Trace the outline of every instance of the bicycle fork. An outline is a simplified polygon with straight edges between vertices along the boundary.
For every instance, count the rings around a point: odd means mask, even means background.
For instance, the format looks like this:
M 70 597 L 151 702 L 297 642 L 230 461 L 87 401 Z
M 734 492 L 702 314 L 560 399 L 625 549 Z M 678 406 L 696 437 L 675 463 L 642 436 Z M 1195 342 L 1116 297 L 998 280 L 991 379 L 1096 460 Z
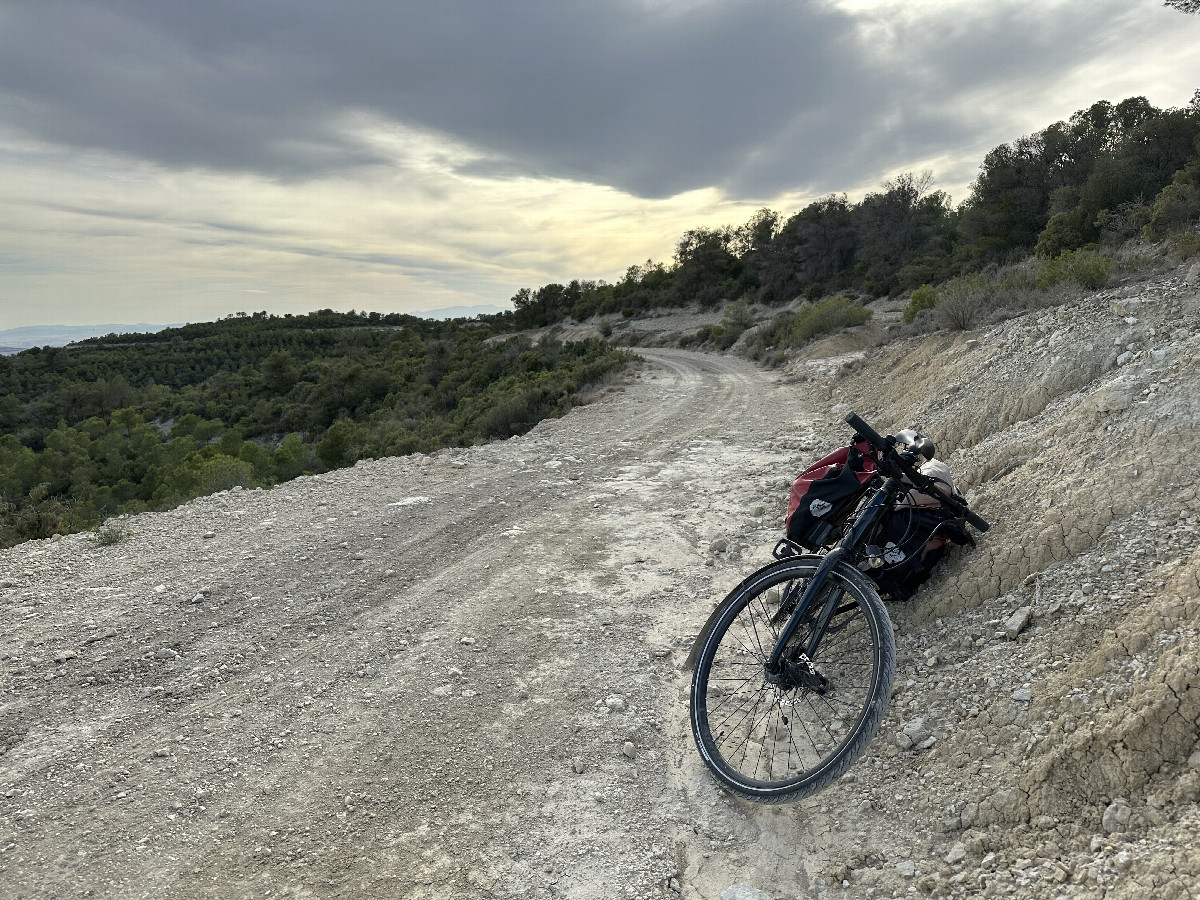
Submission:
M 825 693 L 829 683 L 817 670 L 813 662 L 818 646 L 839 606 L 843 592 L 837 589 L 831 591 L 823 604 L 803 652 L 794 658 L 785 657 L 789 642 L 823 587 L 830 572 L 847 555 L 843 547 L 836 547 L 826 555 L 804 590 L 782 631 L 765 666 L 768 679 L 785 687 L 807 687 L 819 694 Z
M 871 528 L 883 509 L 890 504 L 895 488 L 890 478 L 884 488 L 869 501 L 849 534 L 825 556 L 801 596 L 782 631 L 765 666 L 768 680 L 785 687 L 808 687 L 820 695 L 827 691 L 829 683 L 817 670 L 813 662 L 819 645 L 839 607 L 843 592 L 839 589 L 832 590 L 824 601 L 803 651 L 793 659 L 786 658 L 787 647 L 794 633 L 824 586 L 830 572 L 849 555 L 847 547 L 855 547 Z

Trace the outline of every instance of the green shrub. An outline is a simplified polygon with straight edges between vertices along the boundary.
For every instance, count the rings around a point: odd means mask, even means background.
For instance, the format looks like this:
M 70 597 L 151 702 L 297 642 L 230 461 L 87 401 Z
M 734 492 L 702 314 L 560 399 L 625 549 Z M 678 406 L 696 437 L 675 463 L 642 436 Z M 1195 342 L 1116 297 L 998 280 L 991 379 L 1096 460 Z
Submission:
M 1151 216 L 1151 207 L 1143 203 L 1131 201 L 1120 205 L 1115 209 L 1106 209 L 1097 214 L 1096 225 L 1101 231 L 1101 245 L 1116 247 L 1131 239 L 1141 235 Z
M 1030 258 L 1000 268 L 991 278 L 991 282 L 993 289 L 999 292 L 1025 292 L 1037 290 L 1036 281 L 1042 267 L 1041 263 L 1035 259 Z
M 962 275 L 945 282 L 938 290 L 939 304 L 951 299 L 968 296 L 985 296 L 991 293 L 993 287 L 985 274 L 976 272 L 966 275 Z
M 1200 255 L 1200 232 L 1194 231 L 1176 233 L 1170 239 L 1173 252 L 1182 260 L 1187 260 Z
M 737 330 L 739 334 L 755 324 L 755 317 L 748 298 L 744 297 L 728 305 L 722 315 L 722 325 L 731 330 Z
M 1044 264 L 1036 279 L 1037 288 L 1043 291 L 1063 281 L 1073 281 L 1088 289 L 1099 289 L 1107 283 L 1115 264 L 1110 256 L 1090 250 L 1083 249 L 1075 251 L 1065 251 Z
M 1040 290 L 1044 291 L 1057 284 L 1068 279 L 1068 264 L 1064 261 L 1074 254 L 1068 251 L 1063 253 L 1058 257 L 1048 261 L 1043 265 L 1036 278 L 1036 287 Z
M 352 465 L 358 458 L 355 447 L 358 440 L 358 429 L 354 423 L 344 419 L 336 422 L 327 430 L 324 438 L 315 445 L 314 450 L 315 454 L 328 468 L 333 469 Z
M 293 432 L 285 435 L 272 455 L 271 461 L 274 477 L 280 481 L 287 481 L 299 476 L 311 467 L 312 449 L 305 444 L 298 434 Z
M 1084 244 L 1085 240 L 1078 226 L 1078 215 L 1073 211 L 1069 213 L 1058 213 L 1052 216 L 1039 238 L 1035 250 L 1036 256 L 1052 260 L 1064 252 L 1074 250 Z
M 931 285 L 924 284 L 913 291 L 909 300 L 902 313 L 902 319 L 905 324 L 911 324 L 918 313 L 924 310 L 933 308 L 937 303 L 938 298 L 937 293 Z
M 1176 232 L 1188 229 L 1200 220 L 1200 186 L 1188 183 L 1173 183 L 1166 186 L 1157 196 L 1150 214 L 1149 222 L 1142 231 L 1148 240 L 1161 240 Z
M 553 407 L 552 399 L 547 392 L 536 387 L 531 387 L 512 394 L 508 394 L 499 399 L 493 407 L 479 420 L 476 426 L 480 434 L 489 438 L 504 438 L 523 433 L 547 415 Z
M 858 302 L 843 296 L 834 296 L 803 306 L 797 313 L 780 316 L 754 335 L 753 353 L 756 358 L 762 358 L 768 348 L 780 349 L 799 346 L 816 337 L 845 327 L 863 324 L 871 318 L 872 312 Z
M 114 523 L 105 523 L 98 528 L 94 535 L 94 541 L 99 546 L 109 546 L 117 544 L 125 540 L 128 535 L 126 531 Z
M 50 483 L 40 483 L 28 491 L 27 497 L 22 503 L 15 503 L 0 497 L 0 546 L 11 546 L 26 540 L 45 538 L 61 531 L 72 530 L 73 520 L 71 507 L 49 493 Z

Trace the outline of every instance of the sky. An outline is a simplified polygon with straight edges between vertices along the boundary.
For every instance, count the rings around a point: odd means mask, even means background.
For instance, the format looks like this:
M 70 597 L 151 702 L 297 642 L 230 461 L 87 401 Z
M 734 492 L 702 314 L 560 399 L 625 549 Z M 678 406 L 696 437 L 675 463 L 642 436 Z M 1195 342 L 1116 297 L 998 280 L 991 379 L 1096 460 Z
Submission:
M 984 153 L 1100 100 L 1142 95 L 1158 107 L 1186 106 L 1200 84 L 1200 17 L 1167 9 L 1157 0 L 903 0 L 338 0 L 0 0 L 0 329 L 37 324 L 203 321 L 242 311 L 301 313 L 320 308 L 407 312 L 476 304 L 505 305 L 517 289 L 576 278 L 618 280 L 629 266 L 651 259 L 669 262 L 678 238 L 687 228 L 741 224 L 763 206 L 789 215 L 820 196 L 844 192 L 856 200 L 899 172 L 929 170 L 955 203 L 965 199 Z

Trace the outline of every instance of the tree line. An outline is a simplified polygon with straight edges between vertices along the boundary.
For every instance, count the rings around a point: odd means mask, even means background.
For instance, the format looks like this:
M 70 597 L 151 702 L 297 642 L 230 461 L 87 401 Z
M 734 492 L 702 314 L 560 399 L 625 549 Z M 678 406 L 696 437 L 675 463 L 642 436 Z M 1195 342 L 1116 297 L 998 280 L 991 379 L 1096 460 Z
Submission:
M 633 265 L 617 283 L 581 280 L 520 289 L 511 300 L 515 311 L 497 316 L 523 328 L 603 314 L 636 315 L 652 308 L 700 304 L 707 307 L 742 298 L 770 305 L 852 291 L 873 296 L 895 295 L 1036 254 L 1049 259 L 1142 235 L 1153 240 L 1194 232 L 1200 216 L 1200 94 L 1185 108 L 1159 109 L 1140 96 L 1113 104 L 1103 100 L 1039 131 L 995 148 L 986 155 L 967 199 L 956 208 L 928 174 L 901 174 L 854 204 L 844 194 L 823 197 L 787 218 L 764 208 L 742 226 L 691 229 L 678 240 L 672 262 Z
M 438 322 L 408 316 L 323 310 L 304 316 L 239 315 L 150 334 L 111 335 L 60 348 L 35 348 L 0 360 L 0 544 L 93 527 L 113 514 L 170 508 L 192 498 L 237 486 L 270 486 L 298 476 L 350 465 L 362 458 L 425 452 L 521 434 L 545 417 L 560 414 L 578 401 L 580 389 L 622 366 L 627 356 L 600 340 L 564 342 L 549 339 L 536 342 L 494 326 L 464 321 Z

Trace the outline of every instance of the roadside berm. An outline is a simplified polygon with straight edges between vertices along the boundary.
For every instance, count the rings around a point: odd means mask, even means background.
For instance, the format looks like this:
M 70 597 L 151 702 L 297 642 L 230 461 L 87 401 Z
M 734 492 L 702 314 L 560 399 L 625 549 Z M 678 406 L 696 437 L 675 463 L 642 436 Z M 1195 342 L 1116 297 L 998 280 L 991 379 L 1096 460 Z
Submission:
M 235 491 L 115 522 L 125 539 L 104 546 L 88 534 L 35 542 L 0 552 L 0 894 L 16 897 L 331 897 L 812 898 L 861 897 L 1198 898 L 1200 890 L 1200 505 L 1195 467 L 1200 438 L 1200 287 L 1179 273 L 1030 312 L 980 331 L 925 335 L 824 355 L 820 343 L 776 371 L 734 357 L 655 349 L 628 383 L 522 437 L 489 446 L 371 462 L 265 491 Z M 899 651 L 896 697 L 875 740 L 849 774 L 824 793 L 787 807 L 756 807 L 724 795 L 700 765 L 687 726 L 687 649 L 715 601 L 762 562 L 780 533 L 789 482 L 807 463 L 850 437 L 840 418 L 851 408 L 884 432 L 914 426 L 933 438 L 978 512 L 994 524 L 975 549 L 955 550 L 911 603 L 890 605 Z

